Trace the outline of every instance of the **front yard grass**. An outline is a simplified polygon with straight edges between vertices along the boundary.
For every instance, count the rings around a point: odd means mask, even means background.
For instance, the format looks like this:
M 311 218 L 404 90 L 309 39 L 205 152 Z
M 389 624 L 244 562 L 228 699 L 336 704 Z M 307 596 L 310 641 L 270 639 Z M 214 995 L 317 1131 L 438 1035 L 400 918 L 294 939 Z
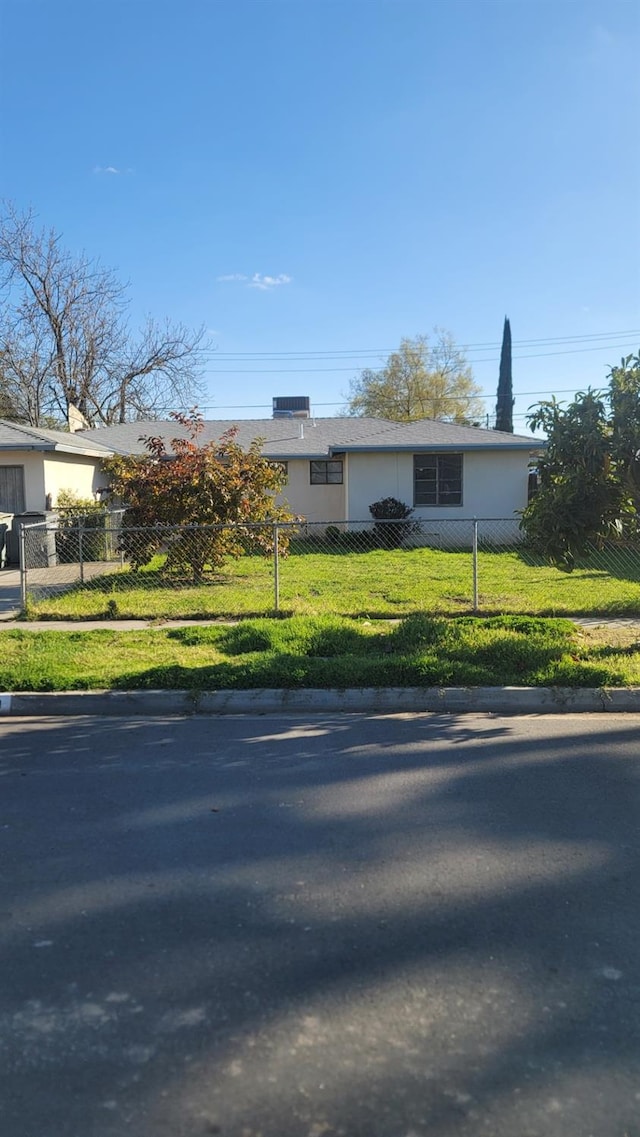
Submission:
M 414 615 L 393 624 L 333 617 L 305 617 L 247 620 L 235 625 L 194 626 L 123 632 L 110 628 L 82 632 L 12 630 L 0 633 L 0 691 L 17 691 L 173 689 L 202 690 L 268 688 L 339 688 L 373 686 L 466 686 L 487 685 L 604 687 L 640 684 L 640 643 L 635 632 L 622 630 L 611 643 L 605 629 L 583 629 L 566 620 L 519 617 L 449 618 Z
M 399 617 L 415 612 L 452 615 L 472 612 L 473 598 L 472 564 L 470 551 L 452 552 L 433 549 L 379 550 L 360 553 L 299 553 L 280 560 L 280 611 L 293 615 L 334 615 L 377 618 Z M 274 607 L 273 567 L 271 560 L 249 555 L 227 565 L 210 581 L 197 585 L 165 579 L 157 562 L 144 572 L 110 573 L 56 595 L 30 602 L 29 615 L 36 619 L 143 618 L 232 618 L 272 614 Z M 577 615 L 640 615 L 640 556 L 624 554 L 608 560 L 595 557 L 569 575 L 517 551 L 481 551 L 479 555 L 479 610 L 484 614 Z

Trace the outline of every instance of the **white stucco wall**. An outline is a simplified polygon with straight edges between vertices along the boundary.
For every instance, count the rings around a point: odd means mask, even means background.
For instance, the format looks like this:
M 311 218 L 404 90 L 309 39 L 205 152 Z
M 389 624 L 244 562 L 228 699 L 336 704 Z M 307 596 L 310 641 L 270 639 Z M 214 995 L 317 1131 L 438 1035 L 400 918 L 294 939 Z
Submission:
M 91 497 L 93 492 L 105 484 L 105 477 L 102 473 L 99 460 L 86 457 L 46 452 L 19 450 L 14 451 L 4 450 L 0 452 L 0 465 L 23 467 L 24 473 L 25 497 L 25 510 L 30 511 L 41 511 L 45 510 L 47 494 L 51 494 L 54 509 L 61 490 L 72 490 L 80 497 Z
M 463 452 L 463 493 L 461 506 L 415 506 L 415 516 L 426 519 L 461 518 L 510 518 L 527 504 L 529 455 L 527 451 L 506 451 L 485 450 Z M 413 507 L 413 453 L 391 452 L 392 453 L 348 454 L 348 516 L 350 520 L 369 520 L 369 504 L 384 497 L 393 496 Z
M 108 479 L 102 472 L 99 460 L 56 453 L 47 453 L 44 457 L 44 475 L 45 495 L 50 493 L 52 498 L 52 508 L 56 508 L 58 496 L 61 491 L 73 491 L 79 498 L 91 498 L 94 492 L 107 484 Z
M 286 501 L 293 512 L 311 522 L 327 522 L 332 523 L 344 520 L 346 516 L 345 507 L 345 495 L 346 485 L 310 485 L 310 459 L 293 459 L 288 461 L 288 482 L 277 501 Z M 346 461 L 343 474 L 346 481 Z
M 393 496 L 413 507 L 413 452 L 379 452 L 375 453 L 351 453 L 344 456 L 344 485 L 310 485 L 310 464 L 308 459 L 293 459 L 288 461 L 288 483 L 279 499 L 287 501 L 293 512 L 304 517 L 310 522 L 370 521 L 369 505 L 383 497 Z M 475 517 L 483 519 L 514 519 L 510 525 L 484 527 L 485 534 L 502 532 L 511 539 L 518 532 L 515 511 L 525 508 L 528 491 L 528 451 L 500 451 L 484 450 L 463 452 L 463 500 L 460 506 L 432 507 L 416 506 L 414 517 L 441 523 L 442 541 L 456 543 L 463 538 L 465 542 L 471 530 L 467 524 L 456 529 L 455 520 L 467 522 Z

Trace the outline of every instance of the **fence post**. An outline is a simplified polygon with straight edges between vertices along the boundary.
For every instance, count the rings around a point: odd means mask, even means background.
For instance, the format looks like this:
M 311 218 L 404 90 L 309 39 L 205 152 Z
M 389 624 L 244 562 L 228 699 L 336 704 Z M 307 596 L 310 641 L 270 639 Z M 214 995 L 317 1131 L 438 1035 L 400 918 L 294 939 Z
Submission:
M 473 518 L 473 539 L 472 543 L 473 561 L 473 610 L 476 615 L 479 609 L 478 574 L 478 518 Z
M 79 565 L 80 583 L 84 583 L 83 545 L 82 539 L 83 531 L 83 519 L 80 518 L 78 525 L 78 537 L 79 559 Z
M 273 529 L 274 555 L 274 609 L 276 613 L 279 611 L 279 533 L 278 524 L 274 522 Z
M 19 528 L 19 553 L 20 575 L 20 589 L 21 607 L 24 612 L 27 606 L 27 573 L 26 550 L 25 528 L 22 524 Z

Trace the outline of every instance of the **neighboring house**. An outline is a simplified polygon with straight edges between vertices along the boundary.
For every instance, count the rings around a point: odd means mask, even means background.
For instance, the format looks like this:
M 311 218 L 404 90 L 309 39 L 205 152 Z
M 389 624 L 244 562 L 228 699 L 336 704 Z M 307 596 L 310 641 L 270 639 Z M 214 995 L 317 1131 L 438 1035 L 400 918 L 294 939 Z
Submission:
M 353 417 L 312 418 L 282 418 L 228 421 L 206 421 L 199 439 L 202 443 L 218 439 L 227 429 L 237 428 L 237 441 L 245 448 L 256 438 L 262 439 L 262 454 L 271 460 L 286 464 L 287 485 L 282 495 L 295 513 L 312 522 L 332 523 L 370 521 L 369 506 L 380 498 L 395 497 L 415 508 L 415 516 L 427 520 L 486 518 L 511 518 L 527 505 L 529 460 L 545 444 L 532 437 L 427 420 L 403 424 L 380 419 Z M 80 432 L 72 437 L 89 445 L 99 443 L 116 454 L 140 454 L 146 450 L 140 436 L 161 436 L 169 448 L 171 438 L 188 435 L 186 429 L 170 421 L 130 423 Z
M 71 490 L 81 497 L 91 497 L 104 483 L 104 476 L 101 471 L 101 462 L 110 452 L 107 447 L 96 439 L 87 440 L 76 434 L 27 426 L 0 419 L 0 525 L 10 528 L 14 515 L 29 512 L 42 514 L 55 508 L 60 490 Z M 3 555 L 0 548 L 0 562 Z

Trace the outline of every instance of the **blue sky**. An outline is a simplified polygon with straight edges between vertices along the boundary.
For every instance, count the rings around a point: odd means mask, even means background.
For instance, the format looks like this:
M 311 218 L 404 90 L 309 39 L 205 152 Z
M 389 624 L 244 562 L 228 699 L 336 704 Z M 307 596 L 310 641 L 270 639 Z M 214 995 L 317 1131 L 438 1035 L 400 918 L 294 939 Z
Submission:
M 207 417 L 262 416 L 274 394 L 309 394 L 317 414 L 337 414 L 353 376 L 364 366 L 377 367 L 401 339 L 443 325 L 467 351 L 493 414 L 503 316 L 511 319 L 517 416 L 538 398 L 604 384 L 607 366 L 640 345 L 640 5 L 634 1 L 431 0 L 121 0 L 1 0 L 0 191 L 63 233 L 66 244 L 96 256 L 130 282 L 133 318 L 164 315 L 209 328 L 217 350 L 209 359 Z

